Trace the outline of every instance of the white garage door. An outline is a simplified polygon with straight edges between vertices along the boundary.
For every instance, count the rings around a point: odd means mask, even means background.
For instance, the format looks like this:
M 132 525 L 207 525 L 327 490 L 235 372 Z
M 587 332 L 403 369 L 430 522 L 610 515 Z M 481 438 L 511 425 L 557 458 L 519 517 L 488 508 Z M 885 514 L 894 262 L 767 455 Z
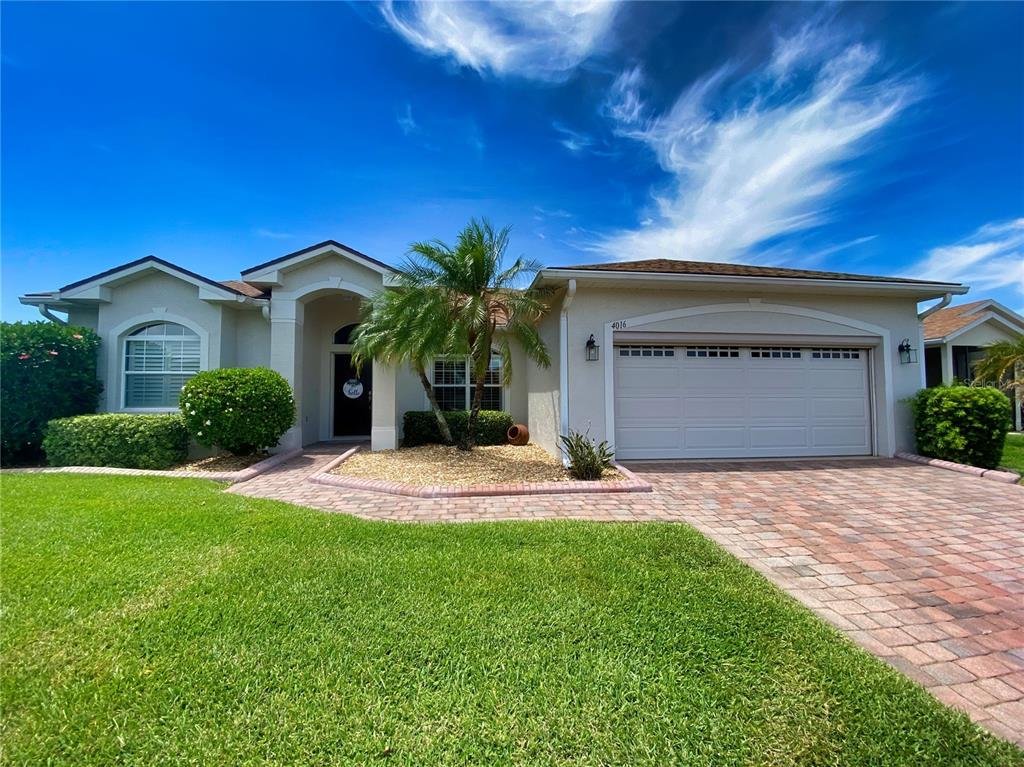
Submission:
M 871 453 L 870 406 L 867 351 L 862 349 L 729 346 L 675 346 L 623 345 L 614 347 L 616 451 L 618 458 L 734 458 L 863 455 Z

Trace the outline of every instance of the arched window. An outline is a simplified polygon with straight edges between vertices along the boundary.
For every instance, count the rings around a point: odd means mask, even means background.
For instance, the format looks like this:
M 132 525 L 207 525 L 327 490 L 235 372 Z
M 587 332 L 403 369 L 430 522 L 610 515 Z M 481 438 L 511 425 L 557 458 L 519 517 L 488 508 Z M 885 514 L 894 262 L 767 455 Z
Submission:
M 123 376 L 124 382 L 124 407 L 135 409 L 177 409 L 181 389 L 186 381 L 200 370 L 200 338 L 194 331 L 179 324 L 160 322 L 141 327 L 131 332 L 125 339 Z
M 347 345 L 353 343 L 353 334 L 359 325 L 354 323 L 344 326 L 334 333 L 333 344 L 338 345 Z

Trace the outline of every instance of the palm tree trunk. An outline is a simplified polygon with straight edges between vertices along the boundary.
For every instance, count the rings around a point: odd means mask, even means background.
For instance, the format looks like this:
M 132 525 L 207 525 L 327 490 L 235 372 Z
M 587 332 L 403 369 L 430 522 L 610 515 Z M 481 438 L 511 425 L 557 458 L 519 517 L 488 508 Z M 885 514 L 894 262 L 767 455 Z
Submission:
M 438 424 L 444 443 L 450 445 L 454 441 L 447 421 L 436 399 L 433 387 L 422 365 L 416 364 L 416 370 Z
M 460 445 L 460 449 L 471 450 L 475 445 L 475 434 L 485 388 L 486 377 L 489 368 L 491 352 L 491 340 L 493 333 L 493 326 L 487 334 L 486 343 L 482 345 L 485 356 L 483 360 L 472 360 L 473 368 L 476 372 L 476 379 L 474 383 L 473 398 L 467 424 L 467 432 Z

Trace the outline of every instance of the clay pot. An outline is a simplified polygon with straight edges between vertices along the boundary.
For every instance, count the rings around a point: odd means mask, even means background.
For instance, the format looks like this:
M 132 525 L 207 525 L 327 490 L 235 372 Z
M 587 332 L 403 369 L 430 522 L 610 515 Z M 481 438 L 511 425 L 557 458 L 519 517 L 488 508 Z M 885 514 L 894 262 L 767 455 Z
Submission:
M 524 424 L 515 424 L 508 429 L 507 436 L 508 440 L 511 445 L 518 446 L 526 445 L 529 440 L 529 432 L 528 427 Z

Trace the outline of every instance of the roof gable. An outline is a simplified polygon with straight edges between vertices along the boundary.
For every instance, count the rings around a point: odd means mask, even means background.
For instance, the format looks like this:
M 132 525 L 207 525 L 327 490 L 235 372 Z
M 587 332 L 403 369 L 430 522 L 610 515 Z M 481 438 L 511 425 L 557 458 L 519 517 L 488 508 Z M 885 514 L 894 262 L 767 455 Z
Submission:
M 322 258 L 333 253 L 340 255 L 375 272 L 388 276 L 397 273 L 394 268 L 382 262 L 334 240 L 327 240 L 257 265 L 241 272 L 246 281 L 263 282 L 265 277 L 271 276 L 279 270 L 287 270 L 305 262 Z
M 83 298 L 98 297 L 101 290 L 118 282 L 149 271 L 160 271 L 195 285 L 202 290 L 213 291 L 212 297 L 228 298 L 232 299 L 249 297 L 248 293 L 229 285 L 224 284 L 198 274 L 152 255 L 148 255 L 140 259 L 120 265 L 61 287 L 59 293 L 61 298 Z
M 926 317 L 923 323 L 925 339 L 931 341 L 949 339 L 987 320 L 994 320 L 1019 332 L 1024 334 L 1024 318 L 996 301 L 990 299 L 986 299 L 941 309 Z

